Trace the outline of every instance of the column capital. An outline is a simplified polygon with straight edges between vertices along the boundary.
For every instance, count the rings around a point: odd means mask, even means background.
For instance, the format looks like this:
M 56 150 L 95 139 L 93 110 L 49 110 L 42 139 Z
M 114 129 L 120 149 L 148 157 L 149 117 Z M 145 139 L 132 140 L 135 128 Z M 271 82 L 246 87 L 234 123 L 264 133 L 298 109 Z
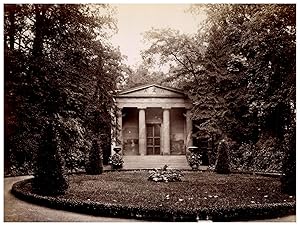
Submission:
M 163 110 L 171 110 L 171 107 L 162 107 Z
M 146 110 L 147 107 L 137 107 L 138 110 Z

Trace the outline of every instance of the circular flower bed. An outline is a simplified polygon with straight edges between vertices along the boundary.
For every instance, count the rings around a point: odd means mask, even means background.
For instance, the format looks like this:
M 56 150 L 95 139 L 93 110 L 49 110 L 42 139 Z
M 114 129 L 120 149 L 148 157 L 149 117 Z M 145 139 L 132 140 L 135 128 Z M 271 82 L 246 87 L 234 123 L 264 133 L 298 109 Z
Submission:
M 241 174 L 221 175 L 210 172 L 202 172 L 186 171 L 181 181 L 169 183 L 154 183 L 148 180 L 149 172 L 145 171 L 117 171 L 113 172 L 106 172 L 100 175 L 69 175 L 70 185 L 66 194 L 53 197 L 41 196 L 33 193 L 31 187 L 31 180 L 22 181 L 17 183 L 13 186 L 12 192 L 18 197 L 28 201 L 33 202 L 55 208 L 68 210 L 96 215 L 135 218 L 155 221 L 194 221 L 201 220 L 224 221 L 243 220 L 278 217 L 289 214 L 295 214 L 295 197 L 281 193 L 280 188 L 280 182 L 279 178 Z

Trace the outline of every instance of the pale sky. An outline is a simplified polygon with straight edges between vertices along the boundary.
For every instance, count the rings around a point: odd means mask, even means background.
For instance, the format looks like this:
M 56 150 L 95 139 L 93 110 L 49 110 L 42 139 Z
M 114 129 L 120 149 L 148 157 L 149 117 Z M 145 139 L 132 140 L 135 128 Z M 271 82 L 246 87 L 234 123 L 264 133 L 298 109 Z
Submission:
M 121 54 L 129 56 L 128 57 L 127 63 L 132 66 L 141 60 L 139 52 L 146 46 L 143 43 L 143 37 L 142 33 L 151 29 L 152 28 L 171 28 L 176 29 L 184 33 L 195 33 L 197 29 L 197 23 L 199 23 L 199 18 L 196 19 L 195 16 L 190 13 L 185 11 L 191 5 L 185 4 L 111 4 L 117 8 L 116 16 L 118 20 L 118 25 L 119 30 L 118 34 L 114 35 L 112 39 L 113 44 L 120 47 Z

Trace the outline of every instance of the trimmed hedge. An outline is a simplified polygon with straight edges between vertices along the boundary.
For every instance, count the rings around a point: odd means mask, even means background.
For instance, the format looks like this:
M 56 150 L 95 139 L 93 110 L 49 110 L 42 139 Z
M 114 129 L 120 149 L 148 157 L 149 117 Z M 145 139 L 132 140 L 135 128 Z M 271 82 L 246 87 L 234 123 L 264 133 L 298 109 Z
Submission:
M 228 146 L 225 140 L 224 139 L 220 141 L 218 148 L 218 153 L 216 162 L 215 167 L 215 172 L 219 174 L 229 174 L 230 172 L 229 166 L 228 151 Z
M 100 147 L 99 141 L 96 139 L 95 138 L 92 142 L 92 146 L 90 150 L 89 156 L 89 160 L 86 167 L 86 173 L 88 174 L 95 175 L 103 173 L 103 164 L 102 155 L 103 157 L 102 151 Z
M 11 191 L 15 196 L 23 200 L 33 203 L 57 209 L 65 210 L 99 216 L 131 218 L 155 221 L 196 221 L 201 220 L 224 221 L 239 221 L 255 219 L 263 219 L 284 216 L 290 214 L 295 214 L 296 203 L 294 202 L 263 204 L 242 205 L 234 207 L 224 207 L 200 208 L 196 210 L 188 209 L 174 209 L 157 206 L 156 208 L 144 206 L 134 207 L 108 203 L 103 203 L 91 201 L 79 201 L 71 199 L 63 199 L 58 196 L 56 197 L 43 196 L 32 193 L 30 183 L 32 183 L 32 179 L 26 179 L 28 180 L 21 181 L 14 184 Z
M 40 194 L 47 195 L 53 195 L 64 194 L 67 189 L 69 185 L 68 178 L 65 169 L 65 163 L 62 157 L 61 152 L 62 152 L 60 135 L 56 129 L 54 123 L 50 122 L 46 127 L 45 136 L 39 148 L 36 161 L 35 162 L 35 167 L 33 185 L 35 191 Z

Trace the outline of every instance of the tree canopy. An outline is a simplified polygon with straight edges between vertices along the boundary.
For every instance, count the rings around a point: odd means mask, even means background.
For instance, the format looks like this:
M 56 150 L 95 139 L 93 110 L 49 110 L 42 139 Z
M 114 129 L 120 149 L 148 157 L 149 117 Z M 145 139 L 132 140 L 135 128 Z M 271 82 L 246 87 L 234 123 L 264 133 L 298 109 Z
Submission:
M 160 64 L 170 64 L 168 77 L 172 84 L 184 88 L 192 99 L 194 103 L 193 118 L 199 121 L 198 128 L 212 131 L 221 130 L 240 142 L 250 140 L 257 141 L 263 131 L 272 133 L 273 135 L 282 137 L 285 126 L 294 118 L 289 115 L 294 113 L 295 105 L 295 5 L 245 5 L 223 4 L 210 4 L 208 5 L 195 5 L 191 7 L 193 13 L 206 12 L 207 18 L 195 35 L 187 35 L 171 30 L 160 30 L 154 29 L 144 34 L 151 44 L 150 48 L 144 51 L 144 58 L 157 59 L 158 55 Z M 276 119 L 277 124 L 271 123 Z
M 114 107 L 113 96 L 117 89 L 118 82 L 122 79 L 124 66 L 121 61 L 122 57 L 118 49 L 114 48 L 109 42 L 109 35 L 113 33 L 116 28 L 111 7 L 107 5 L 33 4 L 5 5 L 4 20 L 5 80 L 5 99 L 6 143 L 5 147 L 7 163 L 12 158 L 23 156 L 27 159 L 37 148 L 41 139 L 45 139 L 43 130 L 48 121 L 53 122 L 60 135 L 66 156 L 71 156 L 75 159 L 78 152 L 90 147 L 91 135 L 97 136 L 102 133 L 99 128 L 108 131 L 113 116 L 110 111 Z
M 239 159 L 239 166 L 248 164 L 249 155 L 254 160 L 248 166 L 260 170 L 275 169 L 281 172 L 284 155 L 293 156 L 295 147 L 285 147 L 287 140 L 296 140 L 293 132 L 295 128 L 296 94 L 296 6 L 287 4 L 208 4 L 206 5 L 193 5 L 190 11 L 196 15 L 203 12 L 207 15 L 205 21 L 199 22 L 199 29 L 192 35 L 181 34 L 177 31 L 166 29 L 161 30 L 153 29 L 146 33 L 145 37 L 151 46 L 143 52 L 143 58 L 152 60 L 154 64 L 158 62 L 170 68 L 164 79 L 171 85 L 184 89 L 193 102 L 192 116 L 197 130 L 193 131 L 196 139 L 207 135 L 216 139 L 228 138 L 232 159 Z M 295 159 L 288 157 L 293 160 L 289 164 L 294 165 Z

